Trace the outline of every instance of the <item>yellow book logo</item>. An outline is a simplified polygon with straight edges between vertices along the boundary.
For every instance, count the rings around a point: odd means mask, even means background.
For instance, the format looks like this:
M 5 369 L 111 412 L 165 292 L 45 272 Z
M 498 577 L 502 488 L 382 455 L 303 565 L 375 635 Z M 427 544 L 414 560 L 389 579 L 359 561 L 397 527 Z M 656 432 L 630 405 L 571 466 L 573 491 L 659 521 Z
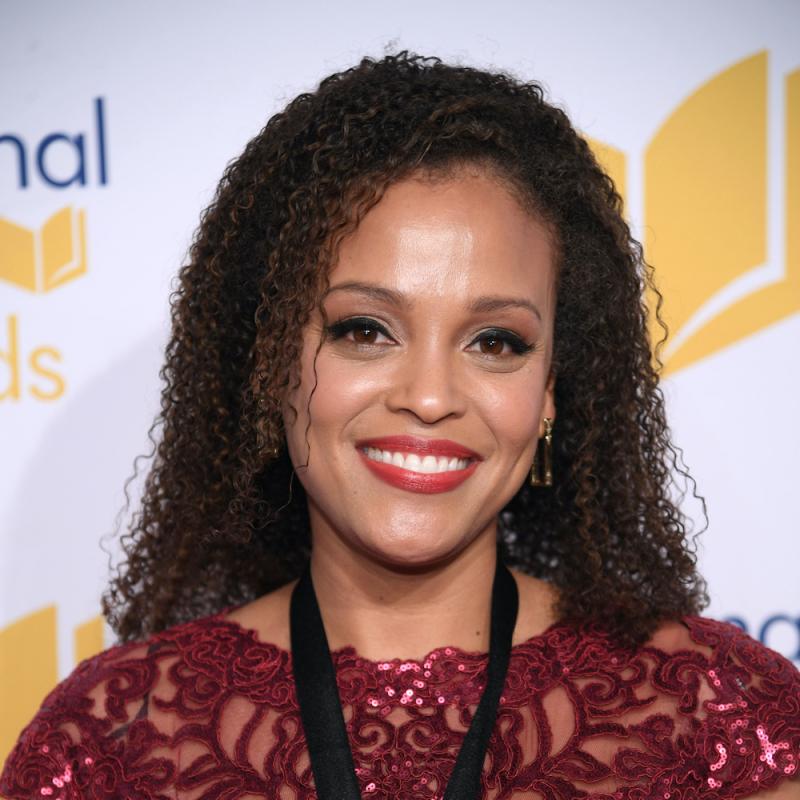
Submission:
M 67 206 L 53 214 L 38 231 L 18 225 L 8 219 L 0 218 L 0 278 L 32 292 L 41 293 L 48 292 L 86 273 L 85 211 Z
M 800 310 L 800 70 L 790 73 L 784 82 L 785 116 L 782 128 L 784 151 L 783 216 L 773 209 L 770 216 L 783 221 L 783 269 L 767 262 L 768 221 L 767 54 L 763 51 L 732 66 L 705 83 L 672 112 L 647 145 L 643 166 L 643 209 L 645 259 L 656 268 L 656 283 L 665 300 L 661 313 L 670 331 L 662 357 L 665 375 L 676 372 Z M 626 196 L 626 154 L 601 142 L 590 142 L 597 158 L 614 180 L 620 194 Z M 648 293 L 651 340 L 654 344 L 664 336 L 654 317 L 655 297 Z

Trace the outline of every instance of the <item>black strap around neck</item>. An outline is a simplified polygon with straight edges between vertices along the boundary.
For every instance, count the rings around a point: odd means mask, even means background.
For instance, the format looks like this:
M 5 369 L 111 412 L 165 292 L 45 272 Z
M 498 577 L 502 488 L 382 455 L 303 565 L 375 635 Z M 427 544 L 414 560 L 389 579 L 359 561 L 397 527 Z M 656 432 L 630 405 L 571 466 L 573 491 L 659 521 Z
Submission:
M 308 566 L 292 592 L 290 607 L 290 628 L 293 672 L 302 723 L 307 742 L 318 800 L 361 800 L 360 792 L 337 687 L 335 671 Z M 518 593 L 515 580 L 503 563 L 498 552 L 492 591 L 490 643 L 486 685 L 469 728 L 466 733 L 444 795 L 444 800 L 474 800 L 479 796 L 481 776 L 486 749 L 493 728 L 509 662 L 513 635 L 518 609 Z

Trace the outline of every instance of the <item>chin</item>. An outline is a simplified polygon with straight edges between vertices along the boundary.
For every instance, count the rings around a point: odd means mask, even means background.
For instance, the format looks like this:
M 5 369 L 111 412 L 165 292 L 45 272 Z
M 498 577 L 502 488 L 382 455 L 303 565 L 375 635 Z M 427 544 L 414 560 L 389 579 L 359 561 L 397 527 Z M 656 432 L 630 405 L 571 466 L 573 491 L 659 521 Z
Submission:
M 374 561 L 389 569 L 400 572 L 419 572 L 445 564 L 453 558 L 466 546 L 467 542 L 439 540 L 432 542 L 429 538 L 401 537 L 395 540 L 366 538 L 359 541 L 360 548 Z

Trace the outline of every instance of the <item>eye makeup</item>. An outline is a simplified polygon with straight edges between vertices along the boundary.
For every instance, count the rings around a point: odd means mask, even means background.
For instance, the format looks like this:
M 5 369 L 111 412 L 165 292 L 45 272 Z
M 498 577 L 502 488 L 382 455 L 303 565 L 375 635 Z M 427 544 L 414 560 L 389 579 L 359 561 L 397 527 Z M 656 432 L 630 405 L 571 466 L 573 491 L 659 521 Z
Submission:
M 375 332 L 390 339 L 391 336 L 382 324 L 368 317 L 351 317 L 334 322 L 325 328 L 325 335 L 328 340 L 339 341 L 351 333 L 358 333 Z M 499 328 L 491 328 L 484 331 L 470 343 L 473 344 L 486 341 L 493 342 L 499 342 L 510 347 L 512 353 L 480 353 L 491 358 L 503 358 L 516 355 L 523 355 L 535 349 L 536 343 L 529 344 L 516 334 L 505 329 Z M 352 341 L 353 346 L 362 347 L 381 346 L 373 341 L 366 342 Z

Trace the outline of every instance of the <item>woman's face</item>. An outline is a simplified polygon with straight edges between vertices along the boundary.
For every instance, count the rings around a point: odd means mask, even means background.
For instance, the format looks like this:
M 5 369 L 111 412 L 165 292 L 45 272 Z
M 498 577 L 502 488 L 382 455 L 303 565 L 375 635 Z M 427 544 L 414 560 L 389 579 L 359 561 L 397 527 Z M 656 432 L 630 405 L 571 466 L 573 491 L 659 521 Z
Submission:
M 322 304 L 329 318 L 327 331 L 317 310 L 304 331 L 300 386 L 288 399 L 300 416 L 284 411 L 289 454 L 308 497 L 314 547 L 329 536 L 387 566 L 420 568 L 450 558 L 483 535 L 494 537 L 497 514 L 527 479 L 544 416 L 554 418 L 553 381 L 548 381 L 554 318 L 554 254 L 546 227 L 524 210 L 502 184 L 486 174 L 461 171 L 458 176 L 434 182 L 413 178 L 392 185 L 342 245 Z

